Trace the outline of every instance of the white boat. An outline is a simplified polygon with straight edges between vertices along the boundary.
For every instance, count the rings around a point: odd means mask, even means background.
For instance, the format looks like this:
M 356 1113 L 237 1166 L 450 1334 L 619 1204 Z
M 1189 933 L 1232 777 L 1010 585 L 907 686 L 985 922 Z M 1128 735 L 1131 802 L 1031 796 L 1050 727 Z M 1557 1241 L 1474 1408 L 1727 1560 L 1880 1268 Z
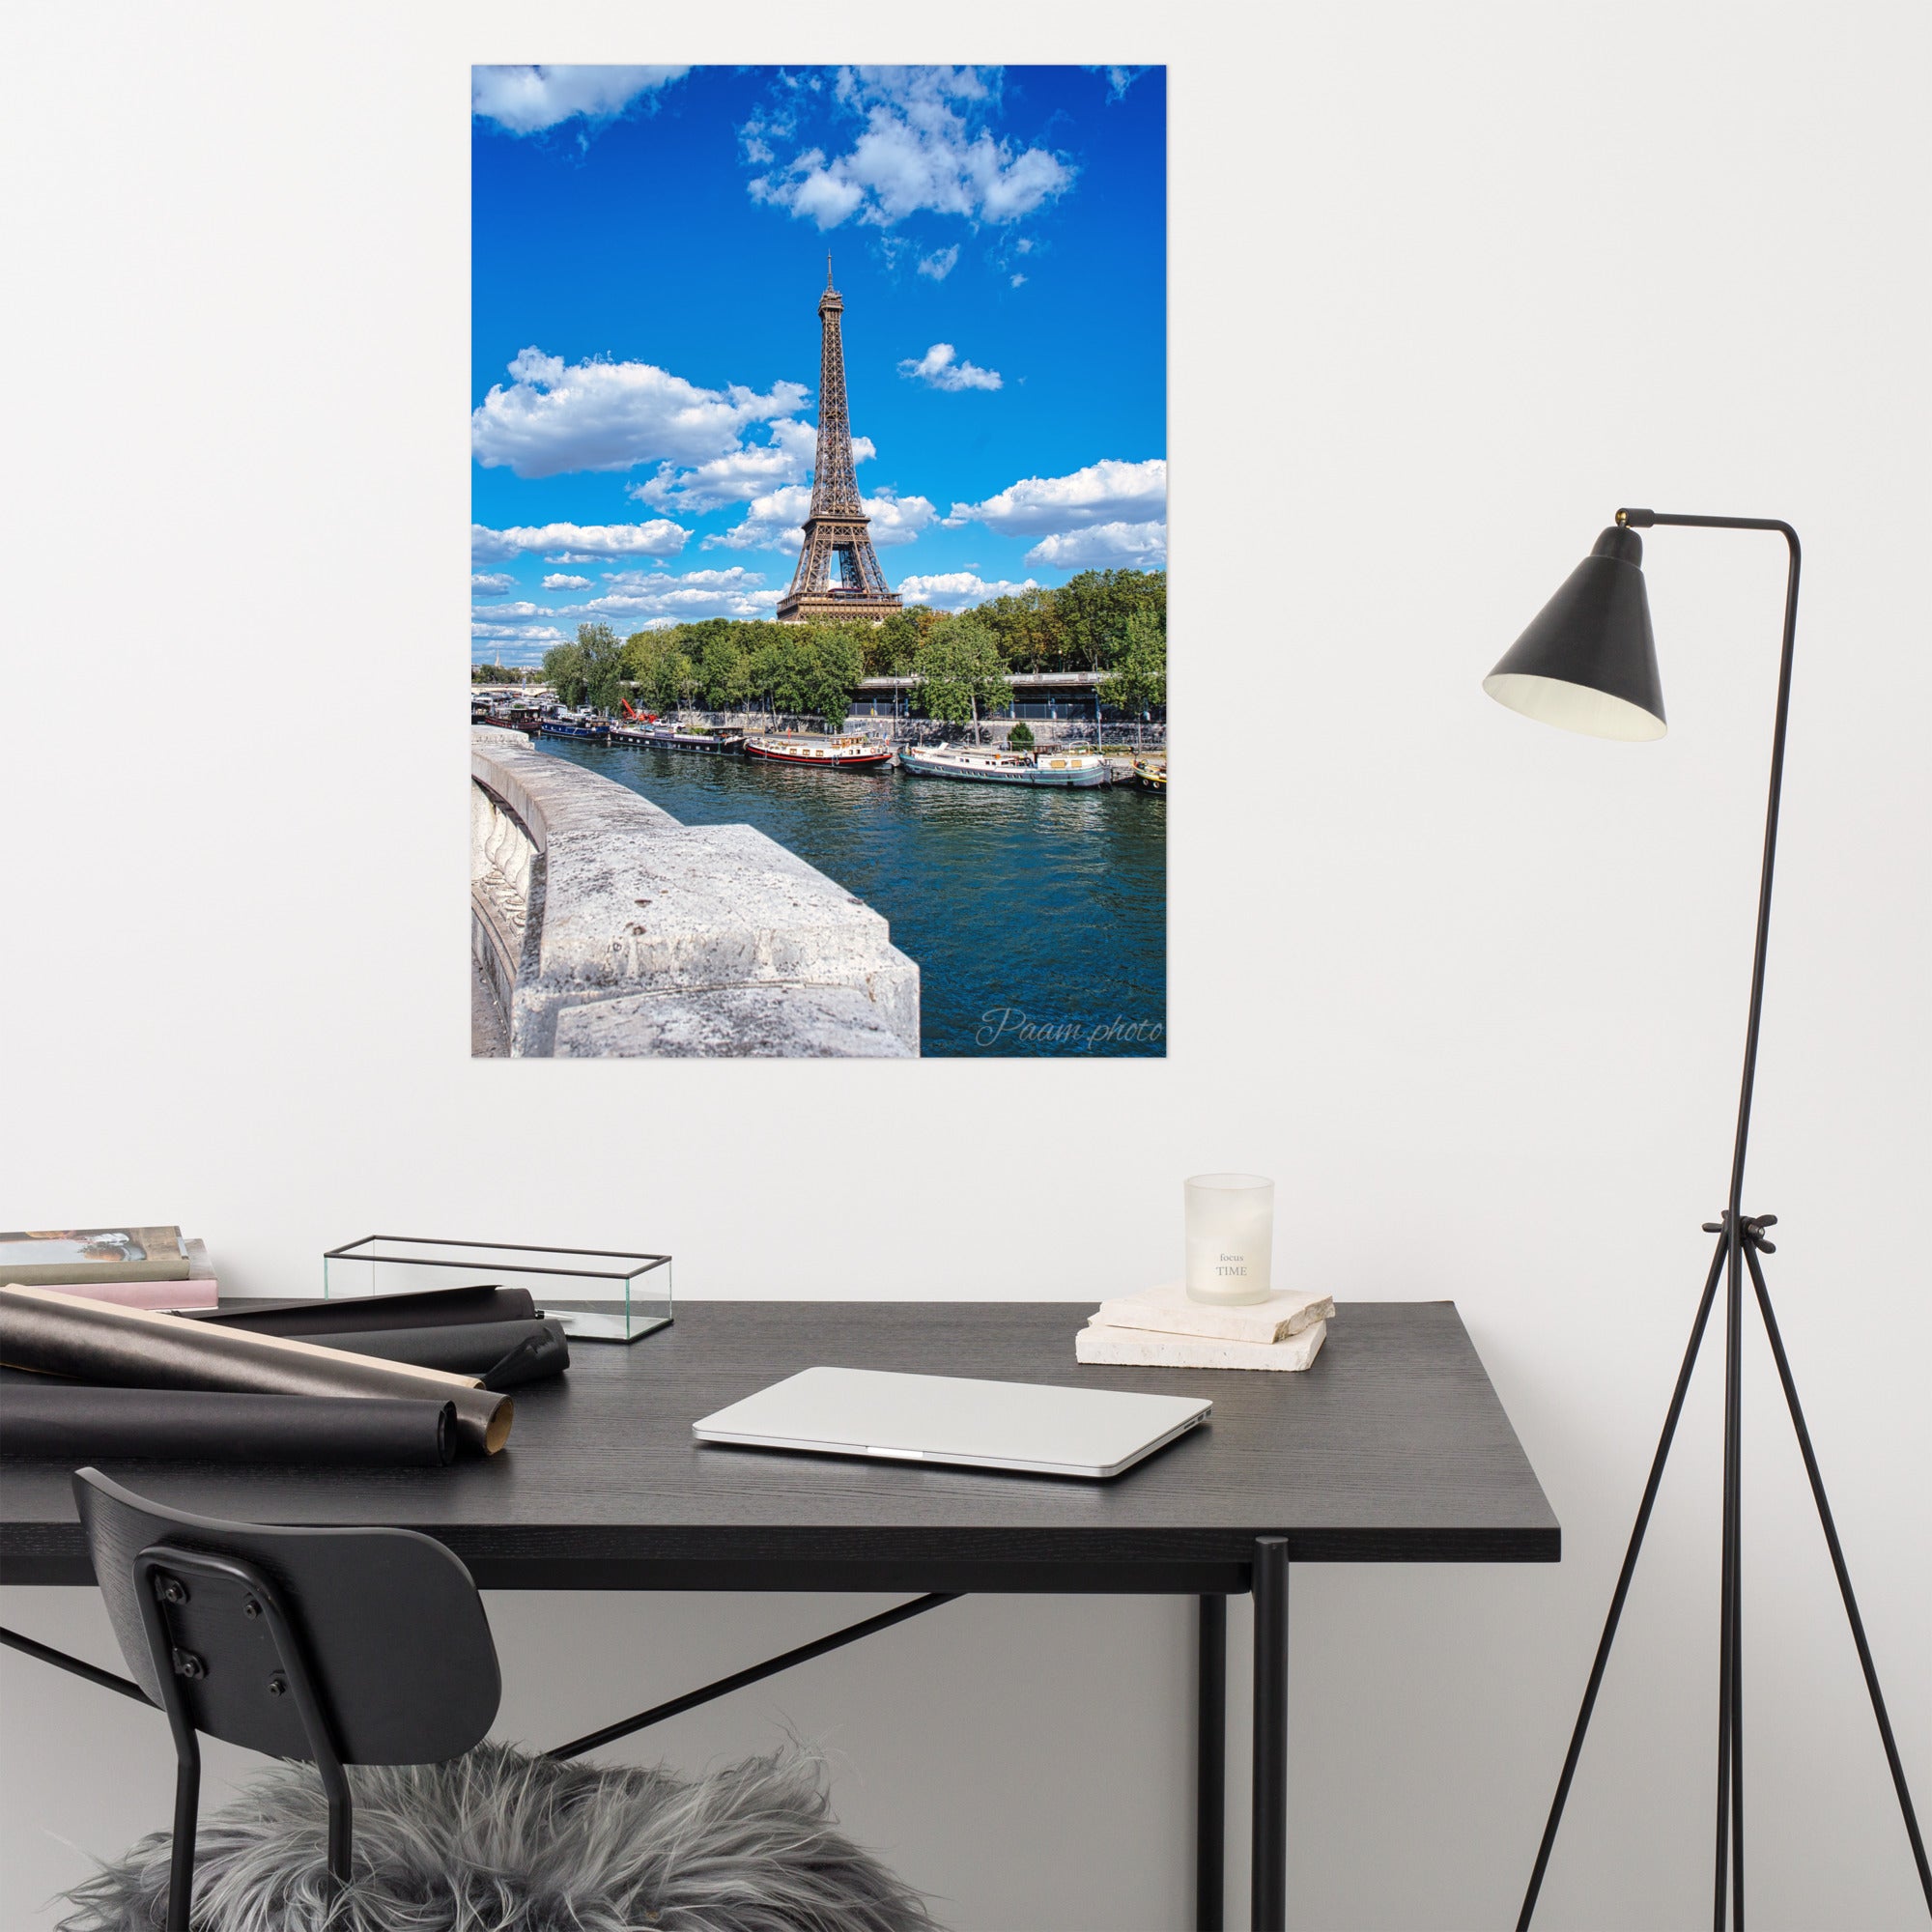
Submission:
M 745 738 L 744 749 L 749 755 L 778 762 L 839 769 L 880 768 L 890 764 L 893 754 L 890 745 L 856 734 L 833 735 L 777 732 Z
M 1009 784 L 1091 787 L 1106 784 L 1111 777 L 1104 758 L 1094 753 L 1040 752 L 1028 753 L 962 746 L 944 746 L 924 748 L 903 747 L 898 757 L 905 770 L 925 776 Z

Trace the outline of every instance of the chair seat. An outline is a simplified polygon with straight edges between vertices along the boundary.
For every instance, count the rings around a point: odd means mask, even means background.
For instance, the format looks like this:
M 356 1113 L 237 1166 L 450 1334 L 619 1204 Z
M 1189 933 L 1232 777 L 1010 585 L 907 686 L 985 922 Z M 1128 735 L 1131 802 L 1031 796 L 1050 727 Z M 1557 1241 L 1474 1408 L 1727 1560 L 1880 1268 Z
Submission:
M 604 1769 L 531 1756 L 488 1743 L 440 1766 L 350 1768 L 355 1821 L 353 1885 L 339 1897 L 327 1872 L 327 1807 L 313 1767 L 280 1763 L 201 1825 L 195 1865 L 193 1932 L 931 1932 L 933 1923 L 921 1897 L 836 1827 L 818 1759 L 793 1747 L 689 1781 L 660 1769 Z M 166 1833 L 150 1835 L 72 1891 L 61 1932 L 148 1932 L 164 1921 L 171 1840 Z

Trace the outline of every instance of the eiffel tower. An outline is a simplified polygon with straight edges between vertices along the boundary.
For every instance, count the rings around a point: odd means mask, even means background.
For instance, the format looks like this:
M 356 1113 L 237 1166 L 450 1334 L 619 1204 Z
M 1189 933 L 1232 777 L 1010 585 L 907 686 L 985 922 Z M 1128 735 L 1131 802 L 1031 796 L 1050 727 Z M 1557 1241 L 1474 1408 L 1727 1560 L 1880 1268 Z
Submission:
M 796 575 L 775 613 L 781 623 L 867 619 L 876 623 L 902 608 L 902 599 L 891 590 L 875 554 L 855 477 L 845 383 L 841 332 L 842 298 L 834 287 L 829 253 L 827 283 L 817 308 L 822 327 L 821 374 L 813 486 Z M 831 573 L 835 558 L 838 568 L 836 582 Z

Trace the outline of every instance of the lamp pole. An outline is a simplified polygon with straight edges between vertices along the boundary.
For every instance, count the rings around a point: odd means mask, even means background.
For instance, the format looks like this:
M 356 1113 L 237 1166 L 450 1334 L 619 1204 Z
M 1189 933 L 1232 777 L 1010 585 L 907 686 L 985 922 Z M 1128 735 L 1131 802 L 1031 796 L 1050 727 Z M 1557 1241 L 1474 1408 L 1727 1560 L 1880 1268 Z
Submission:
M 1787 546 L 1788 567 L 1744 1061 L 1726 1211 L 1722 1218 L 1726 1277 L 1724 1459 L 1720 1580 L 1719 1725 L 1713 1923 L 1722 1932 L 1725 1911 L 1727 1836 L 1730 1853 L 1729 1888 L 1736 1900 L 1735 1924 L 1744 1921 L 1744 1854 L 1741 1521 L 1743 1281 L 1745 1245 L 1742 1198 L 1760 1032 L 1793 665 L 1802 550 L 1795 528 L 1782 521 L 1695 517 L 1620 508 L 1615 521 L 1622 526 L 1664 526 L 1775 530 Z
M 1742 1198 L 1758 1052 L 1787 728 L 1802 554 L 1797 532 L 1781 520 L 1685 515 L 1620 507 L 1614 520 L 1619 530 L 1677 526 L 1777 532 L 1787 545 L 1788 570 L 1744 1062 L 1726 1209 L 1704 1230 L 1719 1236 L 1519 1918 L 1519 1932 L 1528 1930 L 1720 1277 L 1725 1280 L 1725 1390 L 1714 1928 L 1724 1932 L 1728 1900 L 1731 1924 L 1741 1932 L 1745 1922 L 1742 1752 L 1741 1562 L 1741 1441 L 1743 1283 L 1748 1271 L 1802 1451 L 1926 1901 L 1932 1912 L 1932 1874 L 1861 1621 L 1758 1257 L 1776 1250 L 1764 1235 L 1776 1216 L 1744 1214 Z M 1578 653 L 1576 683 L 1591 685 L 1588 651 Z M 1530 673 L 1540 680 L 1555 675 L 1550 665 L 1538 659 Z M 1649 653 L 1647 611 L 1642 619 L 1642 651 Z M 1654 714 L 1662 731 L 1661 698 Z

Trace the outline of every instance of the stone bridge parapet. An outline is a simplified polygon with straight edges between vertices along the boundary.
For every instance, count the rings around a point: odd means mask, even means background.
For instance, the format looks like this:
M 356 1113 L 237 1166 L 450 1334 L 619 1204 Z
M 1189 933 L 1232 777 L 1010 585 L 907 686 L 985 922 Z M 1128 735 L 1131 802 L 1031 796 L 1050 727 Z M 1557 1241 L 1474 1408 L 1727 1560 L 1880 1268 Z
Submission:
M 888 921 L 814 867 L 749 825 L 688 827 L 638 794 L 572 762 L 535 751 L 519 731 L 471 727 L 472 953 L 503 1019 L 512 1057 L 917 1057 L 921 1048 L 919 967 L 891 944 Z

